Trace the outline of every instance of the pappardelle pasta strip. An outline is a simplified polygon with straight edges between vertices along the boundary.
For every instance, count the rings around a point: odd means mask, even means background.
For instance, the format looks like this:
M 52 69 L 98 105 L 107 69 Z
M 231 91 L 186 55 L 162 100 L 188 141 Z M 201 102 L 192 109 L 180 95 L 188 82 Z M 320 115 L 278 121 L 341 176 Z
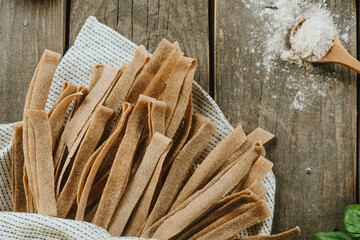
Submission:
M 198 169 L 194 173 L 184 187 L 177 198 L 172 208 L 174 209 L 189 197 L 195 192 L 203 187 L 211 177 L 226 159 L 231 156 L 235 149 L 246 141 L 246 137 L 241 125 L 240 125 L 235 129 L 215 147 L 200 165 Z
M 148 103 L 155 100 L 155 99 L 142 95 L 140 95 L 139 99 L 132 113 L 129 118 L 128 123 L 126 127 L 125 134 L 120 145 L 111 168 L 108 180 L 100 200 L 98 208 L 93 220 L 93 223 L 106 229 L 108 226 L 128 182 L 131 166 L 139 140 L 145 124 L 147 122 L 148 108 Z
M 13 123 L 12 142 L 12 156 L 11 154 L 12 162 L 12 188 L 14 208 L 14 212 L 26 212 L 27 208 L 25 188 L 28 186 L 24 186 L 23 180 L 24 170 L 24 162 L 23 141 L 22 137 L 23 135 L 23 123 Z
M 62 88 L 61 92 L 54 105 L 48 113 L 49 118 L 51 117 L 52 113 L 57 106 L 62 100 L 68 96 L 77 92 L 77 86 L 69 82 L 65 81 Z
M 143 71 L 141 72 L 139 76 L 136 80 L 131 88 L 129 93 L 126 99 L 127 102 L 134 104 L 137 102 L 139 95 L 143 93 L 149 85 L 152 80 L 155 76 L 169 55 L 172 50 L 174 49 L 174 45 L 167 40 L 166 39 L 162 39 L 159 44 L 149 61 L 144 67 Z
M 95 151 L 86 164 L 80 178 L 80 181 L 78 186 L 77 199 L 78 207 L 76 215 L 75 220 L 83 220 L 84 217 L 89 195 L 95 178 L 99 168 L 100 168 L 101 164 L 117 138 L 119 138 L 126 126 L 128 119 L 133 110 L 133 106 L 129 104 L 124 104 L 124 109 L 119 124 L 116 129 L 106 141 Z
M 36 167 L 36 175 L 38 186 L 37 207 L 38 213 L 50 216 L 57 217 L 57 211 L 55 197 L 55 193 L 54 170 L 52 154 L 51 131 L 49 120 L 47 114 L 44 110 L 27 110 L 26 114 L 29 120 L 29 127 L 34 130 L 34 137 L 29 144 L 33 141 L 35 145 Z
M 242 238 L 242 239 L 247 240 L 290 240 L 296 237 L 301 235 L 301 231 L 299 227 L 295 227 L 295 228 L 285 232 L 279 234 L 268 236 L 255 236 Z
M 106 65 L 95 63 L 93 65 L 91 76 L 90 83 L 88 89 L 89 92 L 94 88 L 98 81 L 101 77 L 104 69 Z
M 195 114 L 193 118 L 194 125 L 200 122 L 201 126 L 194 135 L 187 143 L 180 152 L 173 163 L 171 168 L 159 195 L 152 211 L 147 220 L 145 228 L 151 227 L 150 226 L 166 214 L 170 208 L 177 195 L 185 183 L 188 175 L 195 161 L 208 144 L 213 134 L 216 130 L 216 128 L 209 119 L 198 114 Z
M 109 225 L 108 230 L 112 235 L 119 236 L 121 235 L 130 216 L 133 210 L 145 189 L 147 184 L 151 177 L 155 169 L 157 164 L 163 156 L 163 159 L 168 152 L 172 144 L 172 140 L 157 132 L 154 135 L 149 145 L 146 150 L 144 157 L 134 177 L 127 187 L 111 220 Z
M 193 235 L 188 238 L 193 240 L 198 238 L 204 235 L 229 221 L 230 220 L 235 217 L 242 214 L 247 211 L 259 204 L 259 198 L 252 193 L 249 195 L 245 195 L 241 196 L 218 209 L 214 212 L 209 214 L 205 219 L 201 221 L 196 231 L 193 232 Z
M 117 82 L 114 86 L 104 103 L 104 106 L 108 107 L 112 109 L 117 113 L 120 109 L 126 98 L 130 90 L 138 75 L 146 65 L 150 58 L 149 54 L 144 46 L 140 45 L 135 51 L 135 55 L 132 61 L 126 68 L 121 76 Z
M 170 238 L 178 234 L 182 231 L 198 218 L 201 214 L 209 209 L 236 185 L 247 173 L 250 169 L 252 165 L 260 155 L 264 155 L 265 151 L 261 143 L 256 143 L 246 155 L 239 159 L 233 164 L 213 178 L 210 182 L 177 207 L 169 212 L 166 216 L 154 224 L 143 233 L 141 237 L 152 237 L 156 238 L 160 236 L 166 238 Z
M 76 198 L 76 190 L 80 179 L 81 173 L 86 162 L 94 152 L 97 145 L 101 137 L 101 134 L 104 130 L 106 123 L 113 113 L 113 111 L 107 107 L 101 106 L 95 113 L 92 119 L 88 130 L 81 144 L 73 162 L 72 168 L 66 181 L 64 185 L 63 189 L 60 188 L 63 181 L 63 177 L 65 173 L 67 166 L 64 166 L 63 170 L 59 178 L 57 185 L 57 193 L 59 196 L 57 200 L 57 204 L 58 212 L 59 217 L 65 217 L 70 209 L 69 208 L 69 202 L 73 202 Z
M 202 240 L 209 239 L 228 239 L 233 237 L 243 230 L 264 220 L 270 216 L 270 212 L 267 207 L 265 202 L 261 199 L 260 203 L 247 211 L 243 213 L 241 207 L 235 211 L 231 212 L 222 218 L 218 220 L 218 223 L 215 222 L 213 227 L 217 227 L 196 239 Z M 211 228 L 211 226 L 208 227 Z
M 31 81 L 29 89 L 26 98 L 24 110 L 23 127 L 23 142 L 24 158 L 25 166 L 27 170 L 28 188 L 29 197 L 28 200 L 36 198 L 37 180 L 34 174 L 35 162 L 31 162 L 30 159 L 29 148 L 28 143 L 29 139 L 28 132 L 28 120 L 26 115 L 26 111 L 30 109 L 45 109 L 45 106 L 50 86 L 57 66 L 60 60 L 60 54 L 53 52 L 49 50 L 45 50 L 38 64 L 33 77 Z M 42 94 L 38 96 L 33 96 L 36 94 Z M 34 201 L 33 203 L 36 207 L 36 205 Z M 42 88 L 40 90 L 37 88 Z

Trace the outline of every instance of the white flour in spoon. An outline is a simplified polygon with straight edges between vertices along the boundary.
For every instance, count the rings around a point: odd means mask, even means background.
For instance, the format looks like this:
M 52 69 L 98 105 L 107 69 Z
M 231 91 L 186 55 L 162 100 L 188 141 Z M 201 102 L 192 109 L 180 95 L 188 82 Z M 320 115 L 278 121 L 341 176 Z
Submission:
M 291 47 L 295 54 L 301 58 L 306 61 L 312 62 L 316 62 L 325 57 L 332 47 L 335 34 L 335 27 L 330 16 L 311 16 L 306 20 L 304 21 L 292 37 L 290 37 L 290 43 Z
M 336 28 L 332 16 L 325 8 L 325 4 L 314 4 L 299 0 L 277 0 L 274 4 L 275 11 L 272 11 L 270 15 L 273 20 L 274 32 L 267 42 L 267 50 L 264 57 L 267 64 L 280 58 L 282 60 L 297 64 L 300 67 L 312 68 L 311 62 L 317 61 L 324 57 L 331 48 L 333 44 L 334 35 L 336 34 Z M 289 32 L 296 20 L 304 16 L 308 18 L 297 31 L 291 42 L 292 48 L 290 47 L 289 38 Z

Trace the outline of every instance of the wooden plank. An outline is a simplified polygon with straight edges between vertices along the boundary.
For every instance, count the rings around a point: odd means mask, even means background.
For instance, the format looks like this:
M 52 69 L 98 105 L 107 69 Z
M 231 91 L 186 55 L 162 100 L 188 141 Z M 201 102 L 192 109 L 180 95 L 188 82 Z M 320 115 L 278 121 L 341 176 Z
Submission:
M 70 46 L 74 41 L 76 36 L 88 16 L 93 15 L 97 17 L 99 21 L 104 23 L 113 28 L 137 44 L 142 44 L 151 52 L 153 52 L 160 40 L 164 37 L 171 41 L 178 41 L 185 55 L 196 58 L 198 62 L 197 72 L 195 78 L 205 90 L 209 90 L 209 40 L 208 17 L 208 0 L 193 1 L 189 0 L 183 1 L 170 1 L 158 0 L 154 1 L 142 0 L 125 0 L 119 2 L 115 0 L 72 0 L 71 6 L 70 23 Z
M 0 1 L 0 53 L 0 100 L 1 104 L 0 113 L 0 123 L 4 123 L 18 121 L 22 120 L 23 108 L 28 87 L 37 63 L 41 56 L 45 48 L 62 53 L 64 49 L 64 14 L 65 0 L 38 1 L 18 0 L 8 0 L 6 1 Z
M 277 233 L 297 225 L 301 227 L 303 233 L 300 239 L 313 239 L 314 234 L 321 231 L 343 230 L 342 218 L 345 206 L 356 201 L 356 74 L 344 67 L 333 64 L 316 65 L 313 72 L 282 62 L 271 72 L 267 72 L 263 64 L 263 55 L 266 45 L 268 23 L 272 24 L 270 20 L 258 14 L 266 8 L 253 7 L 259 1 L 215 0 L 215 97 L 218 104 L 232 124 L 242 123 L 247 133 L 260 126 L 276 134 L 276 140 L 267 147 L 267 157 L 274 162 L 274 172 L 277 179 L 275 214 L 273 232 Z M 352 54 L 356 56 L 356 1 L 327 0 L 329 10 L 335 14 L 335 21 L 340 32 L 341 39 L 350 39 L 344 45 Z M 265 11 L 277 11 L 271 5 Z

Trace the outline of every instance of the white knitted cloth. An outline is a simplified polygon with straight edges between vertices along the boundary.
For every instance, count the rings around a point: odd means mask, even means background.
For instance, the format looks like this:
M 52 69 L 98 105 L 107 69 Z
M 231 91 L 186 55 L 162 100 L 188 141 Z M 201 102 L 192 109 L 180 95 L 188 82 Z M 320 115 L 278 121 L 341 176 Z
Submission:
M 10 157 L 11 147 L 12 124 L 0 124 L 0 239 L 26 239 L 30 238 L 41 239 L 120 239 L 112 236 L 101 228 L 89 223 L 55 218 L 44 216 L 37 214 L 15 213 L 11 212 L 13 208 L 12 200 L 11 179 L 11 161 Z M 89 17 L 78 35 L 74 44 L 67 52 L 61 61 L 56 71 L 49 95 L 46 107 L 48 112 L 55 102 L 60 92 L 64 81 L 68 81 L 77 85 L 88 86 L 93 63 L 99 63 L 119 67 L 123 61 L 130 62 L 137 46 L 133 43 L 112 29 L 98 22 L 95 17 Z M 194 111 L 199 113 L 211 119 L 216 126 L 217 130 L 199 160 L 201 160 L 226 136 L 234 129 L 226 119 L 221 111 L 214 101 L 198 84 L 194 82 L 193 87 L 193 103 Z M 271 171 L 266 177 L 263 182 L 268 191 L 264 199 L 270 209 L 271 215 L 267 220 L 240 233 L 239 237 L 254 235 L 269 235 L 271 231 L 274 208 L 275 192 L 276 183 L 274 175 Z M 122 239 L 133 239 L 135 238 L 124 238 Z

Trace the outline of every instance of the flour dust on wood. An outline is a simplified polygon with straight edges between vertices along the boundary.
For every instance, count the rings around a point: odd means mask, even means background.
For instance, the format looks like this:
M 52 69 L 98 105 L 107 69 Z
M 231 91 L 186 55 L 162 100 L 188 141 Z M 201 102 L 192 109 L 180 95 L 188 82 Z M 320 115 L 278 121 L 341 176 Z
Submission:
M 244 50 L 256 60 L 255 69 L 243 69 L 243 71 L 252 71 L 255 81 L 263 82 L 273 80 L 270 82 L 285 81 L 285 86 L 291 93 L 293 100 L 286 99 L 289 109 L 296 111 L 302 111 L 315 102 L 327 97 L 328 88 L 331 88 L 330 83 L 337 82 L 340 77 L 340 73 L 332 70 L 326 69 L 320 64 L 315 64 L 311 63 L 319 60 L 331 49 L 334 35 L 337 34 L 345 47 L 350 47 L 350 37 L 355 28 L 354 24 L 356 16 L 347 9 L 340 6 L 330 12 L 324 0 L 313 1 L 291 0 L 266 0 L 262 1 L 252 0 L 242 0 L 243 6 L 247 9 L 250 16 L 255 21 L 251 21 L 247 27 L 250 31 L 249 42 L 244 48 L 236 51 Z M 292 27 L 300 17 L 307 17 L 292 39 L 292 47 L 290 47 L 290 31 Z M 349 24 L 341 29 L 337 29 L 336 23 L 345 21 Z M 280 101 L 279 96 L 271 96 L 272 100 Z M 294 64 L 301 68 L 293 68 Z M 284 75 L 289 76 L 284 79 Z M 274 88 L 279 86 L 272 85 Z

